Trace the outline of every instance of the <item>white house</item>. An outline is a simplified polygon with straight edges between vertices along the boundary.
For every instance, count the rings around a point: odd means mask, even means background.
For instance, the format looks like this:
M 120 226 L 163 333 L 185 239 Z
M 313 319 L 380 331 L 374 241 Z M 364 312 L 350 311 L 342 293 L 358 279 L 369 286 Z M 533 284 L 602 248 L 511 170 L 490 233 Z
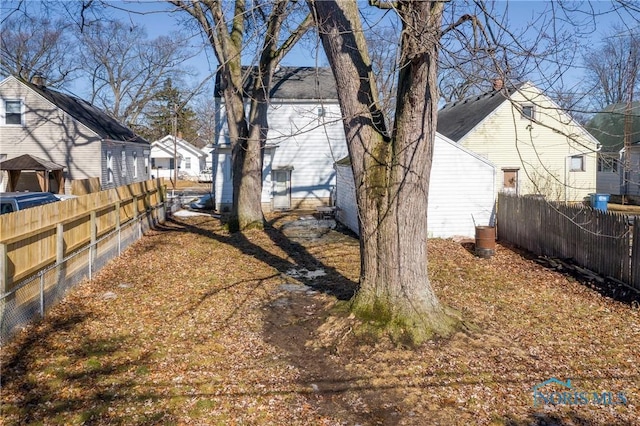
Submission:
M 496 181 L 496 190 L 521 194 L 541 194 L 552 200 L 565 201 L 581 201 L 596 190 L 596 162 L 599 145 L 597 140 L 568 114 L 547 96 L 529 82 L 510 87 L 503 86 L 501 80 L 495 80 L 493 89 L 489 92 L 445 105 L 438 113 L 437 131 L 443 135 L 491 161 L 497 168 L 499 175 Z
M 11 160 L 27 154 L 36 158 L 41 162 L 51 162 L 63 167 L 61 188 L 56 185 L 48 187 L 51 192 L 71 193 L 73 181 L 99 180 L 101 189 L 105 189 L 150 179 L 150 166 L 149 162 L 150 146 L 148 142 L 94 106 L 83 100 L 46 87 L 43 81 L 29 82 L 10 76 L 0 82 L 0 160 Z M 37 172 L 25 169 L 19 176 L 15 190 L 39 191 L 43 186 L 38 181 Z M 0 182 L 0 192 L 5 190 L 8 179 L 5 175 Z
M 171 135 L 169 135 L 151 143 L 151 162 L 152 174 L 156 177 L 163 177 L 173 179 L 174 175 L 174 158 L 177 158 L 178 174 L 180 179 L 196 180 L 201 171 L 206 168 L 206 163 L 207 153 L 179 137 Z
M 429 190 L 427 224 L 429 237 L 447 238 L 455 236 L 474 237 L 476 226 L 494 225 L 495 191 L 495 167 L 491 162 L 441 135 L 436 134 Z M 336 218 L 354 232 L 359 233 L 355 186 L 350 164 L 347 157 L 336 164 L 337 176 L 336 201 Z
M 268 117 L 269 126 L 264 157 L 262 202 L 264 212 L 275 209 L 308 208 L 329 204 L 335 185 L 335 162 L 348 154 L 333 75 L 330 68 L 282 67 L 274 75 Z M 233 197 L 231 177 L 231 148 L 229 140 L 219 79 L 216 79 L 216 133 L 213 153 L 214 189 L 217 209 L 223 210 L 230 207 Z
M 640 102 L 635 102 L 631 105 L 621 104 L 610 105 L 595 115 L 585 127 L 598 139 L 602 146 L 598 159 L 597 192 L 615 195 L 625 195 L 640 196 Z M 628 165 L 625 144 L 625 138 L 628 143 Z M 624 170 L 626 165 L 629 170 Z

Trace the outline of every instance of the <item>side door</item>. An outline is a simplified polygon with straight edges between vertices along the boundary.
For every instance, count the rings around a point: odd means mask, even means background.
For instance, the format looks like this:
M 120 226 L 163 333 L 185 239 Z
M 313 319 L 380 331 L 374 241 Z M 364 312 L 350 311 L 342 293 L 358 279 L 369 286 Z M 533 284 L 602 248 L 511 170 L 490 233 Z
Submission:
M 291 208 L 291 170 L 272 170 L 273 190 L 273 210 L 283 210 Z

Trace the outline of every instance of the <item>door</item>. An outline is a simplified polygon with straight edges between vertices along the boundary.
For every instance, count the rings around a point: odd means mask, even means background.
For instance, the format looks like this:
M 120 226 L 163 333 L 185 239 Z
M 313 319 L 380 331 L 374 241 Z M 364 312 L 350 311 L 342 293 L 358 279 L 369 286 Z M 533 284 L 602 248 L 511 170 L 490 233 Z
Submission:
M 291 174 L 289 170 L 275 170 L 272 172 L 273 180 L 273 209 L 276 210 L 291 209 L 291 204 L 290 192 L 291 188 Z
M 503 192 L 516 195 L 518 192 L 518 169 L 503 169 Z

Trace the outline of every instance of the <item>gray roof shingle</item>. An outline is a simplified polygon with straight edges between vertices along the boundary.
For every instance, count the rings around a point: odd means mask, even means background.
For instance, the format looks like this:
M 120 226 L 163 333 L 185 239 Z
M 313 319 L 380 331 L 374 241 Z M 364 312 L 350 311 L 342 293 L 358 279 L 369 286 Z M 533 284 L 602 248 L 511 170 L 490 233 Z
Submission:
M 281 67 L 274 73 L 270 96 L 271 99 L 307 99 L 311 100 L 324 99 L 337 99 L 337 90 L 333 74 L 330 68 L 304 67 Z M 221 85 L 220 72 L 216 75 L 215 96 L 219 98 L 222 97 L 222 87 Z M 244 91 L 246 95 L 252 86 L 253 82 L 251 74 L 246 80 L 244 86 Z M 243 72 L 249 71 L 249 67 L 243 67 Z
M 521 86 L 519 85 L 509 89 L 503 89 L 499 91 L 494 90 L 486 93 L 447 104 L 438 113 L 437 132 L 457 142 L 503 103 L 507 100 L 509 96 L 515 92 Z
M 133 131 L 88 102 L 70 95 L 59 92 L 43 86 L 39 86 L 26 81 L 20 80 L 23 83 L 78 121 L 92 130 L 104 139 L 145 144 L 150 144 L 145 139 L 135 134 Z
M 34 170 L 38 171 L 55 170 L 60 170 L 64 169 L 64 166 L 29 154 L 24 154 L 17 157 L 0 162 L 0 170 Z

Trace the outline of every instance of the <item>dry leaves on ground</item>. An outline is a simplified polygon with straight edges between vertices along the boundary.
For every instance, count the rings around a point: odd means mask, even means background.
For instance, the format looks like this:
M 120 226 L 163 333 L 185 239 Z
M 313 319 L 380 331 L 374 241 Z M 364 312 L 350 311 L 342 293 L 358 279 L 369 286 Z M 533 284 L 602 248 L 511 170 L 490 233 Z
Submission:
M 511 248 L 499 245 L 493 259 L 479 259 L 462 245 L 450 240 L 430 240 L 429 247 L 431 280 L 442 302 L 459 310 L 480 329 L 412 349 L 398 348 L 385 341 L 369 341 L 352 333 L 356 320 L 336 307 L 353 294 L 359 271 L 358 240 L 332 230 L 321 238 L 286 236 L 276 230 L 292 216 L 273 217 L 274 229 L 230 235 L 216 218 L 206 217 L 176 219 L 148 235 L 100 272 L 96 280 L 80 285 L 42 321 L 26 329 L 2 350 L 2 422 L 6 424 L 271 424 L 275 425 L 406 424 L 635 424 L 640 416 L 640 312 L 636 308 L 605 298 L 569 277 L 547 270 Z M 534 404 L 533 386 L 553 377 L 561 381 L 571 380 L 572 392 L 624 393 L 628 404 Z M 556 385 L 548 385 L 547 393 L 565 391 Z

